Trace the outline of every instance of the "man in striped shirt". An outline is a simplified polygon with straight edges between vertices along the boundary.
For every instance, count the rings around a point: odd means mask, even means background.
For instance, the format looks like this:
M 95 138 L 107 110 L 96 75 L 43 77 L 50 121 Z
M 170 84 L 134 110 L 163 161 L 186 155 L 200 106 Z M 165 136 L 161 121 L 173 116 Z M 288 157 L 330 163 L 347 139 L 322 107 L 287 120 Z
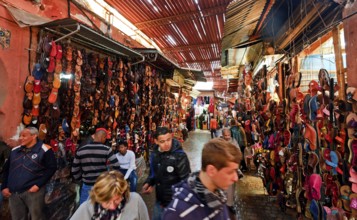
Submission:
M 98 128 L 95 133 L 93 142 L 90 143 L 83 146 L 76 151 L 75 157 L 72 166 L 72 173 L 75 180 L 82 182 L 80 197 L 80 204 L 87 200 L 89 193 L 95 182 L 97 178 L 102 172 L 106 171 L 110 168 L 117 170 L 119 170 L 120 166 L 116 157 L 112 150 L 109 146 L 104 145 L 108 134 L 107 130 L 103 128 Z

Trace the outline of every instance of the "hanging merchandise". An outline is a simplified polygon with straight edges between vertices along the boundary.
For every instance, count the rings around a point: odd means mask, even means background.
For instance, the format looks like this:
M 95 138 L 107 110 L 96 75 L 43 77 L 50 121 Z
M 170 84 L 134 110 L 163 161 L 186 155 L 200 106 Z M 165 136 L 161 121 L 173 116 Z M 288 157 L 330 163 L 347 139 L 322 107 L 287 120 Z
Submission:
M 62 219 L 71 216 L 76 206 L 77 185 L 72 182 L 69 171 L 70 165 L 78 145 L 86 138 L 94 133 L 97 127 L 102 127 L 108 130 L 110 134 L 107 138 L 107 143 L 113 147 L 121 141 L 127 141 L 130 150 L 134 151 L 138 159 L 148 159 L 149 149 L 153 144 L 152 134 L 156 131 L 156 125 L 160 125 L 165 122 L 171 125 L 177 118 L 176 110 L 179 105 L 174 97 L 169 98 L 162 75 L 150 66 L 143 64 L 132 65 L 128 59 L 123 57 L 114 57 L 102 54 L 66 40 L 56 41 L 56 36 L 42 30 L 39 35 L 38 54 L 38 63 L 34 64 L 31 75 L 27 76 L 24 85 L 25 94 L 23 102 L 24 111 L 22 121 L 25 126 L 34 126 L 39 128 L 39 139 L 52 146 L 57 159 L 58 168 L 54 176 L 47 185 L 45 201 L 48 209 L 47 216 L 51 219 Z M 138 169 L 144 170 L 146 166 L 138 166 Z M 139 174 L 145 171 L 138 170 Z
M 300 92 L 301 73 L 293 73 L 290 68 L 283 68 L 283 76 L 285 76 L 285 98 L 280 103 L 271 96 L 264 96 L 265 91 L 270 93 L 271 79 L 264 82 L 264 70 L 258 71 L 253 80 L 256 85 L 252 89 L 253 117 L 244 124 L 246 133 L 251 133 L 251 140 L 247 139 L 248 145 L 254 149 L 253 161 L 268 193 L 272 195 L 282 192 L 279 196 L 280 209 L 293 208 L 297 210 L 299 217 L 321 218 L 321 206 L 325 211 L 334 210 L 347 216 L 353 216 L 350 206 L 346 203 L 357 193 L 355 177 L 357 172 L 354 153 L 354 140 L 357 126 L 353 125 L 357 118 L 353 110 L 353 105 L 357 105 L 356 100 L 348 99 L 351 101 L 337 100 L 336 92 L 338 87 L 325 68 L 319 71 L 318 80 L 310 80 L 308 92 Z M 355 93 L 354 88 L 348 88 L 346 97 L 352 97 Z M 238 109 L 237 116 L 243 111 Z M 244 93 L 238 96 L 245 97 Z M 244 109 L 248 109 L 246 104 Z M 350 184 L 353 188 L 348 188 Z
M 211 97 L 209 103 L 208 110 L 209 114 L 213 116 L 214 112 L 215 112 L 215 108 L 214 99 L 215 98 Z

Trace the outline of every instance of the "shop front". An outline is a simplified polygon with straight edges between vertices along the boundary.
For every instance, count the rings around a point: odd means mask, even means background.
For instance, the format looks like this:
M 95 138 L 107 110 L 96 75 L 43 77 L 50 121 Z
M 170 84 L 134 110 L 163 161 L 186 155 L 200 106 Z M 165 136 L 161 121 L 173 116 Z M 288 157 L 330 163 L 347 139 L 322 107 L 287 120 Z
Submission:
M 235 85 L 235 93 L 226 97 L 231 104 L 232 120 L 238 121 L 238 126 L 244 129 L 247 143 L 241 142 L 240 146 L 244 145 L 244 156 L 246 165 L 255 167 L 257 176 L 261 176 L 266 192 L 271 196 L 276 197 L 282 211 L 293 209 L 297 211 L 299 219 L 327 219 L 331 218 L 342 219 L 342 217 L 353 219 L 357 217 L 352 204 L 355 200 L 357 191 L 353 188 L 355 184 L 355 169 L 353 144 L 355 140 L 353 123 L 356 111 L 355 89 L 355 77 L 351 76 L 354 69 L 355 62 L 350 63 L 349 59 L 354 56 L 349 43 L 351 39 L 351 28 L 356 19 L 351 17 L 357 4 L 349 1 L 333 6 L 336 2 L 324 5 L 311 1 L 300 4 L 305 6 L 313 5 L 314 9 L 309 10 L 302 18 L 292 16 L 301 13 L 298 1 L 286 7 L 294 10 L 292 14 L 285 14 L 287 21 L 279 20 L 281 24 L 274 34 L 272 42 L 266 42 L 261 45 L 253 37 L 244 43 L 239 42 L 251 27 L 242 22 L 242 29 L 238 31 L 230 26 L 238 21 L 232 16 L 226 22 L 227 31 L 222 43 L 233 46 L 228 53 L 226 72 L 227 84 L 231 81 L 228 77 L 234 77 L 239 81 Z M 262 46 L 264 53 L 259 59 L 255 59 L 255 51 Z M 242 9 L 246 6 L 234 3 L 228 7 L 232 10 Z M 275 21 L 269 19 L 264 25 L 276 25 Z M 241 63 L 232 63 L 232 57 L 242 61 Z M 231 70 L 233 65 L 237 66 L 238 73 Z M 319 28 L 318 22 L 325 24 L 324 28 Z M 256 24 L 259 30 L 261 20 Z M 292 19 L 296 25 L 290 26 Z M 323 17 L 316 18 L 323 13 Z M 269 6 L 275 3 L 269 2 Z
M 172 94 L 181 92 L 164 82 L 172 77 L 175 66 L 158 53 L 140 50 L 143 46 L 138 43 L 131 43 L 130 47 L 118 41 L 115 37 L 118 31 L 110 33 L 103 32 L 106 22 L 72 2 L 64 1 L 62 9 L 55 3 L 45 5 L 55 7 L 62 16 L 53 21 L 45 14 L 35 15 L 41 22 L 35 22 L 28 18 L 22 19 L 32 14 L 24 11 L 38 6 L 26 3 L 25 8 L 19 5 L 2 5 L 0 9 L 3 13 L 0 22 L 1 34 L 5 35 L 0 56 L 2 80 L 1 81 L 0 124 L 5 128 L 0 131 L 1 140 L 11 147 L 18 145 L 19 132 L 25 127 L 30 126 L 39 128 L 39 139 L 51 146 L 55 153 L 58 166 L 55 174 L 47 185 L 45 198 L 47 217 L 51 219 L 65 219 L 72 215 L 77 203 L 76 198 L 78 187 L 71 179 L 70 166 L 76 151 L 83 141 L 93 134 L 97 128 L 104 128 L 110 132 L 106 143 L 116 151 L 117 143 L 125 141 L 136 156 L 139 179 L 144 176 L 153 139 L 153 134 L 158 126 L 170 126 L 173 131 L 177 130 L 179 121 L 178 98 Z M 17 25 L 19 21 L 27 23 L 22 29 Z M 135 50 L 130 48 L 140 48 Z

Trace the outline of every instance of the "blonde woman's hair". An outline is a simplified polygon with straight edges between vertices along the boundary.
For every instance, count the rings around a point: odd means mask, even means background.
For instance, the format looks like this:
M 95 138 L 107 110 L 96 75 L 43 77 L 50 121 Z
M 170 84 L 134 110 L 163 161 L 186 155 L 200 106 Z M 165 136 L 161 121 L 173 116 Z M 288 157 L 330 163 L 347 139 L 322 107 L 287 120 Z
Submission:
M 110 201 L 114 196 L 122 196 L 127 200 L 129 199 L 130 191 L 127 181 L 124 178 L 123 174 L 118 171 L 112 170 L 114 171 L 108 171 L 101 174 L 97 179 L 95 184 L 90 192 L 90 198 L 92 203 L 101 203 Z

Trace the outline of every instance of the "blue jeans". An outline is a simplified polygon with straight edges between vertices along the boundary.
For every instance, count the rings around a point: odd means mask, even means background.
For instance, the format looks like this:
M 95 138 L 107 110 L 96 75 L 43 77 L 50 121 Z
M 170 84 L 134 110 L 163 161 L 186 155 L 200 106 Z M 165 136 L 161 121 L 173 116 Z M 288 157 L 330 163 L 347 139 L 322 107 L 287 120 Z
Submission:
M 152 220 L 162 220 L 163 215 L 164 207 L 163 207 L 158 203 L 160 202 L 156 202 L 154 208 L 153 213 Z
M 130 184 L 130 192 L 136 192 L 137 190 L 137 175 L 135 170 L 133 170 L 128 178 L 128 180 Z M 125 176 L 125 175 L 127 171 L 127 169 L 119 169 L 120 172 Z
M 29 214 L 33 220 L 43 220 L 45 219 L 44 210 L 44 205 L 45 187 L 41 187 L 39 191 L 34 193 L 26 191 L 21 193 L 16 193 L 12 192 L 12 194 L 9 198 L 9 205 L 12 218 L 12 220 L 24 220 L 28 219 Z
M 80 205 L 88 199 L 90 190 L 91 190 L 93 186 L 89 185 L 87 185 L 83 183 L 81 189 L 80 196 L 79 205 Z

